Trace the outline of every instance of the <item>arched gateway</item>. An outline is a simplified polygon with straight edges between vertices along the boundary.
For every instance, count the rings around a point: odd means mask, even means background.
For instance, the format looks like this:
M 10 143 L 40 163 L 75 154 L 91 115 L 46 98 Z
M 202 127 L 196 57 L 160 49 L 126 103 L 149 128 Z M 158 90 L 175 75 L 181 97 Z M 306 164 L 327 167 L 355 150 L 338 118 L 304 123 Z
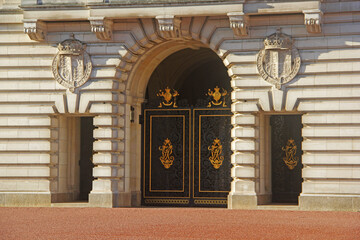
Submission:
M 209 49 L 205 48 L 193 49 L 187 48 L 174 53 L 161 62 L 152 74 L 147 88 L 146 99 L 143 105 L 142 124 L 142 205 L 210 206 L 227 206 L 227 196 L 230 191 L 230 184 L 232 179 L 230 175 L 231 163 L 231 137 L 230 84 L 230 80 L 227 74 L 227 70 L 218 56 Z

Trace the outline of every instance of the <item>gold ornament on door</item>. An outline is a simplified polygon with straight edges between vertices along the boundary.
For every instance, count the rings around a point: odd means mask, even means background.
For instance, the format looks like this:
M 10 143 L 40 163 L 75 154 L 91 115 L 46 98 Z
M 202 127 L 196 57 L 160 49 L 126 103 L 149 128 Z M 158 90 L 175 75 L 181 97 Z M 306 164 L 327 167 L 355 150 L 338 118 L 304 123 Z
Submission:
M 211 151 L 211 155 L 209 158 L 209 159 L 211 163 L 215 169 L 219 169 L 223 162 L 224 158 L 225 157 L 221 156 L 222 152 L 222 145 L 220 139 L 216 138 L 213 142 L 211 146 L 208 147 L 208 150 Z
M 176 90 L 173 89 L 171 93 L 171 89 L 168 87 L 166 87 L 164 91 L 160 89 L 158 94 L 157 95 L 158 97 L 162 97 L 164 99 L 160 103 L 158 107 L 161 108 L 164 106 L 168 106 L 166 107 L 172 106 L 175 108 L 177 108 L 176 101 L 176 97 L 180 95 L 179 94 Z
M 212 105 L 216 106 L 220 106 L 222 104 L 223 107 L 227 107 L 225 100 L 225 96 L 227 95 L 227 91 L 224 89 L 223 88 L 221 93 L 220 90 L 220 89 L 217 85 L 214 89 L 214 91 L 210 89 L 208 91 L 207 95 L 213 98 L 214 99 L 210 100 L 207 107 L 211 107 Z
M 164 142 L 162 146 L 159 147 L 159 149 L 162 153 L 162 155 L 160 158 L 160 160 L 166 169 L 169 169 L 172 165 L 174 160 L 174 156 L 171 156 L 173 151 L 173 146 L 170 140 L 167 137 Z
M 286 146 L 284 147 L 282 147 L 282 149 L 285 153 L 285 158 L 284 156 L 283 160 L 290 170 L 292 170 L 297 166 L 299 158 L 297 157 L 295 157 L 297 149 L 297 147 L 293 139 L 289 139 Z

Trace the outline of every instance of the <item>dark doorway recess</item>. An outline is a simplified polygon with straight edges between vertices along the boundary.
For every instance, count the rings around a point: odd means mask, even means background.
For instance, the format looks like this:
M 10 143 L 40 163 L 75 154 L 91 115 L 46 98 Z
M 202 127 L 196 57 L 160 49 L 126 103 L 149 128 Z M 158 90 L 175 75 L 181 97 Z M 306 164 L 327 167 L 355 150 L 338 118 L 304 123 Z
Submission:
M 272 202 L 277 203 L 298 203 L 298 198 L 301 192 L 302 176 L 301 174 L 302 170 L 302 165 L 301 158 L 302 154 L 301 145 L 302 141 L 301 132 L 302 127 L 301 120 L 301 115 L 274 115 L 270 117 L 271 129 L 271 155 L 272 159 L 271 163 L 272 167 Z
M 209 49 L 201 48 L 197 50 L 187 49 L 174 53 L 161 62 L 152 75 L 149 82 L 146 95 L 147 101 L 143 106 L 142 141 L 142 204 L 152 206 L 178 206 L 227 207 L 227 196 L 230 190 L 231 177 L 230 173 L 231 165 L 231 121 L 230 98 L 231 88 L 227 70 L 220 58 Z
M 79 200 L 88 200 L 89 193 L 92 189 L 93 173 L 92 173 L 94 165 L 92 161 L 93 151 L 93 141 L 94 143 L 93 132 L 94 128 L 93 123 L 93 117 L 81 117 L 81 130 L 80 159 L 79 163 L 80 169 L 80 191 Z

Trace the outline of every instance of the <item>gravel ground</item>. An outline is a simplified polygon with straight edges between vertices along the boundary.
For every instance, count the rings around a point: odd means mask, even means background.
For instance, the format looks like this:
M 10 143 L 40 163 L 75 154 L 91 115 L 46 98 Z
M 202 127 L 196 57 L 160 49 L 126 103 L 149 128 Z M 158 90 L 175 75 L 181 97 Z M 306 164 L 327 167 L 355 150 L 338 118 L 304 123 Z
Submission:
M 71 239 L 195 239 L 333 239 L 360 239 L 360 212 L 319 212 L 255 210 L 240 210 L 193 208 L 117 208 L 113 209 L 95 208 L 0 208 L 0 239 L 32 240 L 41 239 L 47 240 L 56 239 L 66 240 Z

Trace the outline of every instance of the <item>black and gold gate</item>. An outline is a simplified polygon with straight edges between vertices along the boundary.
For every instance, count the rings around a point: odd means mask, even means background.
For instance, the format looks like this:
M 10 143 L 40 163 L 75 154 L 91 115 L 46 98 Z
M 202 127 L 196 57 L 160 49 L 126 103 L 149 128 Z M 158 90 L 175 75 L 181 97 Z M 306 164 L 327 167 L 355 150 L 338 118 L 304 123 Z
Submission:
M 156 105 L 149 103 L 144 107 L 143 118 L 143 162 L 142 205 L 185 206 L 214 206 L 225 207 L 227 203 L 227 196 L 230 190 L 231 177 L 230 175 L 231 163 L 230 159 L 231 155 L 231 112 L 227 105 L 226 90 L 217 87 L 208 92 L 209 99 L 194 107 L 183 106 L 176 102 L 177 92 L 168 88 L 164 92 L 160 91 L 159 95 L 164 99 Z

